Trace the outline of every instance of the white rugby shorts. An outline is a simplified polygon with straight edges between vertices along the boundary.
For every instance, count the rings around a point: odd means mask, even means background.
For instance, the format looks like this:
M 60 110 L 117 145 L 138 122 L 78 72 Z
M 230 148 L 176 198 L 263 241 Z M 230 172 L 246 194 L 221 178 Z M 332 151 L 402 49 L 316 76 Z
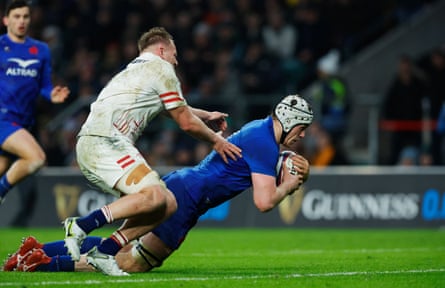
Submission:
M 153 185 L 161 185 L 165 187 L 165 183 L 160 178 L 158 173 L 151 168 L 135 146 L 124 138 L 114 138 L 95 136 L 79 136 L 76 146 L 77 161 L 81 171 L 88 180 L 100 188 L 105 192 L 120 197 L 121 193 L 128 194 L 133 194 L 139 192 L 142 188 Z

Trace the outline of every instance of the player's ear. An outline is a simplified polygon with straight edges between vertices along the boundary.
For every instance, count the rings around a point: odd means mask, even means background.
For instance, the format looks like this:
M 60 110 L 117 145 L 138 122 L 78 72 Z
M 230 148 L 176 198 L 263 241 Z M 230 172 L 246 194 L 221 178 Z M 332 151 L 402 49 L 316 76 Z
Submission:
M 165 48 L 163 44 L 161 43 L 159 43 L 157 49 L 160 57 L 163 58 L 164 56 Z
M 5 15 L 2 20 L 3 20 L 3 24 L 6 26 L 8 26 L 8 19 Z

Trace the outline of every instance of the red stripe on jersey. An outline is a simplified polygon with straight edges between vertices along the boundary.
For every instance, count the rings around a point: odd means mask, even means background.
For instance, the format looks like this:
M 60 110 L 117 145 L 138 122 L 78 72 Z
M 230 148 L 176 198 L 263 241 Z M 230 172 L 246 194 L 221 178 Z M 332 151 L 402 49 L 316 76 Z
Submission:
M 132 159 L 131 160 L 126 162 L 121 165 L 121 168 L 125 168 L 130 165 L 136 162 L 134 161 L 136 160 Z
M 179 97 L 179 93 L 177 92 L 166 92 L 168 93 L 161 94 L 160 97 L 163 102 L 166 103 L 181 101 L 184 101 Z
M 161 100 L 165 103 L 168 103 L 173 102 L 182 101 L 182 99 L 178 97 L 174 97 L 176 98 L 172 98 L 167 100 Z
M 130 158 L 130 155 L 127 155 L 117 161 L 118 165 L 119 164 L 125 161 Z
M 173 95 L 179 95 L 179 93 L 177 92 L 169 92 L 161 94 L 160 93 L 160 98 L 162 98 Z

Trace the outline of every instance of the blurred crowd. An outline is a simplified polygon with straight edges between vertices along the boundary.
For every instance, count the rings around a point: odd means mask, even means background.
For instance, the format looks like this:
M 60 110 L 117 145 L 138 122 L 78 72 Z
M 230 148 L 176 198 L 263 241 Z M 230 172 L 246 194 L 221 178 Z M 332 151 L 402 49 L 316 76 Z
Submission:
M 382 164 L 395 164 L 407 166 L 418 165 L 428 166 L 445 164 L 445 129 L 440 128 L 445 124 L 445 78 L 445 45 L 417 57 L 412 57 L 406 54 L 400 55 L 396 67 L 394 76 L 387 90 L 382 107 L 382 118 L 387 124 L 383 128 L 390 132 L 391 139 L 388 146 L 386 158 L 381 159 Z
M 67 85 L 72 91 L 68 103 L 58 107 L 45 104 L 39 105 L 38 124 L 34 132 L 47 153 L 49 166 L 67 166 L 76 165 L 73 149 L 76 135 L 88 112 L 88 105 L 112 76 L 137 55 L 137 40 L 142 33 L 153 26 L 164 26 L 174 37 L 178 52 L 179 65 L 177 69 L 187 101 L 198 108 L 227 112 L 231 115 L 229 119 L 230 133 L 246 121 L 266 116 L 270 111 L 270 103 L 275 103 L 277 98 L 300 91 L 316 80 L 321 82 L 319 93 L 326 91 L 326 87 L 335 89 L 335 110 L 320 101 L 317 109 L 331 112 L 338 127 L 326 127 L 319 123 L 313 124 L 311 135 L 303 148 L 323 165 L 347 163 L 347 157 L 338 152 L 336 158 L 327 150 L 322 153 L 314 148 L 314 143 L 324 143 L 336 145 L 336 139 L 341 139 L 346 119 L 336 118 L 337 108 L 346 116 L 350 108 L 346 83 L 323 74 L 334 74 L 332 60 L 337 65 L 355 54 L 390 29 L 403 22 L 432 1 L 362 0 L 358 1 L 350 0 L 180 0 L 33 0 L 34 6 L 30 36 L 43 40 L 49 44 L 52 54 L 54 83 Z M 209 152 L 210 147 L 183 134 L 169 120 L 160 118 L 151 125 L 138 144 L 152 165 L 193 165 Z M 63 117 L 55 119 L 61 112 L 65 113 Z

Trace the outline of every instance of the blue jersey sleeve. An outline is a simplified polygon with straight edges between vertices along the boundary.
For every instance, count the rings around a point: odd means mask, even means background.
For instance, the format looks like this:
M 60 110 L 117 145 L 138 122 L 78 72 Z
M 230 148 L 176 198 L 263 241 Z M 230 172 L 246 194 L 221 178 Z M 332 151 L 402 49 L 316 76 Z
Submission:
M 42 71 L 40 87 L 41 87 L 40 91 L 40 95 L 41 95 L 48 100 L 51 101 L 51 92 L 53 88 L 52 79 L 51 57 L 49 47 L 45 44 L 42 43 Z
M 183 184 L 185 188 L 198 207 L 198 211 L 203 211 L 234 197 L 252 186 L 252 173 L 258 173 L 273 176 L 276 174 L 275 169 L 279 153 L 279 147 L 275 140 L 273 129 L 273 125 L 271 117 L 250 122 L 229 137 L 228 140 L 242 149 L 243 157 L 235 160 L 229 159 L 229 163 L 225 163 L 220 156 L 214 150 L 202 161 L 195 167 L 181 169 L 177 171 L 177 176 L 184 180 Z
M 275 176 L 276 174 L 275 168 L 279 153 L 279 146 L 275 141 L 271 116 L 267 118 L 251 122 L 239 131 L 238 140 L 235 144 L 240 146 L 243 152 L 243 157 L 250 168 L 251 172 Z

